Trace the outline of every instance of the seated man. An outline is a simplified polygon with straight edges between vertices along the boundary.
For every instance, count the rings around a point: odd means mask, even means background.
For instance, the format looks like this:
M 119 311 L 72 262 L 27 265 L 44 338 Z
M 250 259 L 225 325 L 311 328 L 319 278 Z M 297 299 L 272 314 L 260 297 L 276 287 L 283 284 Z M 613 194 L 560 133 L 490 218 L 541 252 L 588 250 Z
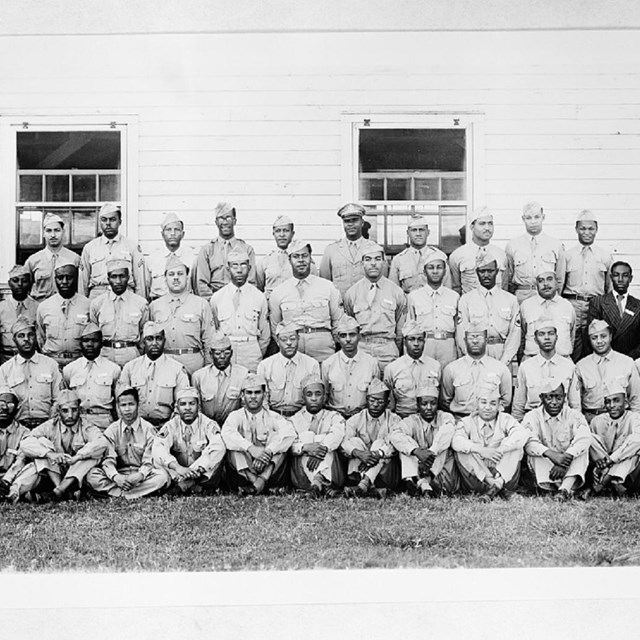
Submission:
M 26 464 L 15 473 L 12 468 L 5 476 L 5 480 L 10 483 L 8 498 L 14 503 L 24 496 L 38 487 L 43 479 L 47 479 L 54 490 L 47 496 L 58 501 L 71 492 L 82 488 L 85 477 L 99 462 L 105 452 L 106 446 L 98 429 L 88 424 L 80 415 L 80 399 L 74 391 L 64 390 L 58 395 L 56 416 L 32 430 L 20 443 L 19 452 Z
M 196 388 L 190 387 L 180 391 L 177 396 L 176 413 L 161 429 L 153 445 L 153 455 L 156 466 L 166 469 L 179 493 L 192 493 L 212 492 L 217 489 L 222 475 L 224 457 L 226 450 L 220 434 L 220 426 L 199 411 L 199 396 Z
M 247 486 L 249 492 L 258 495 L 270 488 L 280 487 L 284 483 L 286 468 L 286 454 L 295 439 L 295 432 L 290 422 L 278 414 L 263 407 L 266 387 L 266 382 L 262 377 L 255 374 L 249 374 L 245 379 L 242 386 L 242 396 L 245 407 L 232 412 L 228 417 L 222 429 L 222 438 L 228 451 L 227 461 L 228 479 L 231 486 L 239 489 L 242 494 Z
M 390 392 L 388 387 L 376 377 L 369 385 L 367 392 L 367 407 L 346 421 L 346 433 L 340 449 L 348 459 L 348 479 L 357 482 L 356 486 L 345 487 L 344 492 L 347 497 L 368 495 L 375 486 L 384 489 L 395 489 L 399 483 L 399 467 L 397 454 L 390 442 L 390 433 L 401 419 L 388 409 Z M 378 492 L 379 496 L 384 495 Z
M 325 493 L 330 497 L 337 495 L 344 483 L 344 475 L 336 451 L 342 442 L 345 434 L 345 423 L 339 413 L 324 408 L 325 384 L 318 375 L 309 375 L 302 383 L 305 407 L 291 418 L 297 436 L 291 448 L 292 457 L 291 478 L 294 488 L 309 492 L 313 497 L 318 497 Z
M 450 447 L 455 429 L 455 421 L 451 414 L 438 410 L 438 400 L 439 390 L 437 386 L 428 384 L 418 391 L 417 398 L 418 413 L 409 416 L 400 421 L 392 431 L 390 437 L 391 444 L 400 452 L 401 474 L 405 487 L 410 495 L 419 495 L 431 497 L 437 494 L 453 494 L 459 489 L 459 479 L 453 453 Z
M 5 475 L 18 459 L 19 444 L 24 437 L 29 434 L 29 430 L 15 420 L 18 409 L 19 400 L 9 387 L 0 387 L 0 495 L 5 495 L 9 492 L 10 483 L 5 479 Z M 23 457 L 18 467 L 25 466 Z
M 542 406 L 527 413 L 522 424 L 530 433 L 525 449 L 528 464 L 534 476 L 537 487 L 546 492 L 558 491 L 557 495 L 561 499 L 571 499 L 584 483 L 589 460 L 588 453 L 592 438 L 586 421 L 583 415 L 565 404 L 566 392 L 563 381 L 551 379 L 539 390 Z
M 483 494 L 490 498 L 499 494 L 506 497 L 517 488 L 520 472 L 520 465 L 524 452 L 524 446 L 528 440 L 528 432 L 510 415 L 500 411 L 498 388 L 494 385 L 480 385 L 476 391 L 477 409 L 473 414 L 462 419 L 458 424 L 452 442 L 463 488 L 467 491 Z
M 167 471 L 153 466 L 152 450 L 156 429 L 150 424 L 138 416 L 139 397 L 138 390 L 134 388 L 123 388 L 117 396 L 117 407 L 120 419 L 109 426 L 102 435 L 102 442 L 106 445 L 107 451 L 101 465 L 91 470 L 87 477 L 87 483 L 97 496 L 123 497 L 129 500 L 138 498 L 155 493 L 168 486 L 171 481 Z
M 637 469 L 640 462 L 640 415 L 627 409 L 626 389 L 617 381 L 613 380 L 606 385 L 603 392 L 606 413 L 595 416 L 590 424 L 592 435 L 589 456 L 592 464 L 593 490 L 596 495 L 609 487 L 616 496 L 623 496 L 627 493 L 628 477 Z

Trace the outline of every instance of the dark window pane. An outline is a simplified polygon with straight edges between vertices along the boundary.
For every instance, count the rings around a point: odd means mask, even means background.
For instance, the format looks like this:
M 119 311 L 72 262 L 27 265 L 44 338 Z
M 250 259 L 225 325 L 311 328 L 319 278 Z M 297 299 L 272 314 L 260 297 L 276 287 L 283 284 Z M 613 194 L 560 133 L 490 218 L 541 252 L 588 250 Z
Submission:
M 361 179 L 360 184 L 360 199 L 365 200 L 384 200 L 384 179 Z
M 441 220 L 441 241 L 440 248 L 449 255 L 451 252 L 464 243 L 466 227 L 466 206 L 440 206 Z
M 69 202 L 69 175 L 45 175 L 45 200 L 49 202 Z
M 464 178 L 442 178 L 442 200 L 464 200 L 466 197 L 466 187 Z
M 73 210 L 73 225 L 72 244 L 83 244 L 93 239 L 97 236 L 96 229 L 96 224 L 98 209 L 99 208 L 76 209 Z
M 21 175 L 19 181 L 19 200 L 23 202 L 38 202 L 42 201 L 42 175 Z
M 72 178 L 72 182 L 73 194 L 72 201 L 77 202 L 96 202 L 96 175 L 74 175 Z
M 102 202 L 109 201 L 120 201 L 120 175 L 98 175 L 99 185 L 99 196 L 98 200 Z
M 411 200 L 411 180 L 407 178 L 405 179 L 387 179 L 387 200 Z
M 415 183 L 415 200 L 440 200 L 440 179 L 436 178 L 427 179 L 425 178 L 416 178 Z

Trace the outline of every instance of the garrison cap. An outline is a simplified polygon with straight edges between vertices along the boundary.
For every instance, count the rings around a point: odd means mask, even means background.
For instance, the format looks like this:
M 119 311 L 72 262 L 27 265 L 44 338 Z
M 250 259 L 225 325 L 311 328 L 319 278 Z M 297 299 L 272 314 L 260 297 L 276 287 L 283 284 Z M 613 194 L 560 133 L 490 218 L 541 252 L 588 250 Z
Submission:
M 550 274 L 555 276 L 555 270 L 548 268 L 543 267 L 536 275 L 536 281 L 541 277 L 545 275 L 549 275 Z
M 345 314 L 340 319 L 337 324 L 335 328 L 336 333 L 347 332 L 361 329 L 360 328 L 360 324 L 354 318 L 350 316 Z
M 16 404 L 19 402 L 19 398 L 13 390 L 7 385 L 4 385 L 0 386 L 0 397 L 6 395 L 10 395 L 14 397 L 14 400 Z
M 488 323 L 484 320 L 479 320 L 479 321 L 471 323 L 467 326 L 465 330 L 465 334 L 487 332 L 489 327 L 488 328 Z
M 257 374 L 253 374 L 249 373 L 242 383 L 242 390 L 247 390 L 260 388 L 264 389 L 267 385 L 266 381 L 263 376 Z
M 595 319 L 589 324 L 588 331 L 588 335 L 592 335 L 600 332 L 608 328 L 611 332 L 610 325 L 606 321 L 602 320 Z
M 227 257 L 227 263 L 232 263 L 251 262 L 248 254 L 245 250 L 241 249 L 234 249 L 230 251 Z
M 376 395 L 385 393 L 390 391 L 389 387 L 382 381 L 378 378 L 374 378 L 368 386 L 366 394 L 369 395 Z
M 286 226 L 290 225 L 293 226 L 294 224 L 292 220 L 289 216 L 283 215 L 281 215 L 277 217 L 273 223 L 272 227 L 274 228 L 282 226 Z
M 575 222 L 588 222 L 586 221 L 598 222 L 595 214 L 590 210 L 585 209 L 580 212 L 577 217 Z
M 473 211 L 472 216 L 471 214 L 470 225 L 481 219 L 486 219 L 493 222 L 493 215 L 490 211 L 487 206 L 483 206 Z
M 121 269 L 125 269 L 130 270 L 130 262 L 121 258 L 111 259 L 111 260 L 107 261 L 106 266 L 107 273 L 111 273 L 114 271 Z
M 560 387 L 562 387 L 563 391 L 566 391 L 564 381 L 558 378 L 547 378 L 539 389 L 539 395 L 551 393 Z
M 419 398 L 429 397 L 438 398 L 439 396 L 439 387 L 431 382 L 427 382 L 427 383 L 423 385 L 417 390 L 416 397 Z
M 200 398 L 198 391 L 193 387 L 186 387 L 179 391 L 176 397 L 176 401 L 183 399 L 195 399 L 199 400 Z
M 405 338 L 411 336 L 424 335 L 426 332 L 424 328 L 420 324 L 420 323 L 414 320 L 407 320 L 404 325 L 402 329 L 402 336 Z
M 486 382 L 482 382 L 476 386 L 475 393 L 477 399 L 483 398 L 484 399 L 499 399 L 500 395 L 499 387 L 497 385 Z
M 534 332 L 540 330 L 547 328 L 553 328 L 557 330 L 557 323 L 552 317 L 547 315 L 543 315 L 533 322 L 533 328 Z
M 96 333 L 103 334 L 99 326 L 93 322 L 89 322 L 84 326 L 80 338 L 96 334 Z
M 167 226 L 172 223 L 179 223 L 184 224 L 182 220 L 178 216 L 175 212 L 166 212 L 161 223 L 161 229 L 163 229 Z
M 143 338 L 146 337 L 157 335 L 164 332 L 164 325 L 158 322 L 151 321 L 147 321 L 143 328 Z
M 325 384 L 320 375 L 316 373 L 312 373 L 304 377 L 301 382 L 301 387 L 304 391 L 309 386 L 317 385 L 321 385 L 325 389 Z
M 424 265 L 438 261 L 443 261 L 446 265 L 447 261 L 447 257 L 445 253 L 438 249 L 434 249 L 434 250 L 430 252 L 427 256 Z
M 412 214 L 409 219 L 407 226 L 408 229 L 424 227 L 428 227 L 429 226 L 426 218 L 418 214 Z
M 626 396 L 626 389 L 622 385 L 617 379 L 613 379 L 604 383 L 603 388 L 603 397 L 607 397 L 619 394 L 622 394 Z
M 57 406 L 60 407 L 65 406 L 71 404 L 80 404 L 80 398 L 75 390 L 64 389 L 59 392 L 56 402 Z
M 275 328 L 275 333 L 276 337 L 283 335 L 293 334 L 298 332 L 300 328 L 298 324 L 291 322 L 286 323 L 281 321 Z
M 342 207 L 337 211 L 337 215 L 342 218 L 350 216 L 358 216 L 363 217 L 366 213 L 366 209 L 361 205 L 354 203 L 348 203 Z
M 189 265 L 186 264 L 183 259 L 182 259 L 173 252 L 169 257 L 166 262 L 164 273 L 166 274 L 169 269 L 175 269 L 181 267 L 185 267 L 189 272 Z
M 99 217 L 113 213 L 121 213 L 121 205 L 113 202 L 106 202 L 101 208 L 99 212 Z
M 367 242 L 364 246 L 361 253 L 362 259 L 366 256 L 376 255 L 379 253 L 384 256 L 384 250 L 381 246 L 376 243 L 372 242 Z
M 11 327 L 12 336 L 19 332 L 28 329 L 35 329 L 35 322 L 29 319 L 25 316 L 19 316 L 15 323 Z
M 43 219 L 43 228 L 49 225 L 54 224 L 58 224 L 64 227 L 64 220 L 57 214 L 49 212 L 51 213 L 46 213 Z
M 56 272 L 61 269 L 67 267 L 72 267 L 77 270 L 78 266 L 74 261 L 68 258 L 64 257 L 57 263 L 53 271 Z
M 9 278 L 22 276 L 23 275 L 31 275 L 29 270 L 23 265 L 14 265 L 11 269 L 8 274 Z
M 494 256 L 487 252 L 485 252 L 481 255 L 477 257 L 476 268 L 481 268 L 486 267 L 495 262 L 497 268 L 497 260 Z
M 230 339 L 227 335 L 220 331 L 214 333 L 211 339 L 210 348 L 212 350 L 223 350 L 232 347 L 232 344 Z
M 235 207 L 227 202 L 219 202 L 216 206 L 214 210 L 215 218 L 224 217 L 230 214 L 235 214 Z
M 312 252 L 312 248 L 309 242 L 305 241 L 299 240 L 294 239 L 289 245 L 286 250 L 286 251 L 289 256 L 295 253 L 298 253 L 304 249 L 308 247 L 310 253 Z
M 529 214 L 539 213 L 543 212 L 543 207 L 539 202 L 535 201 L 531 201 L 526 203 L 523 207 L 523 216 Z

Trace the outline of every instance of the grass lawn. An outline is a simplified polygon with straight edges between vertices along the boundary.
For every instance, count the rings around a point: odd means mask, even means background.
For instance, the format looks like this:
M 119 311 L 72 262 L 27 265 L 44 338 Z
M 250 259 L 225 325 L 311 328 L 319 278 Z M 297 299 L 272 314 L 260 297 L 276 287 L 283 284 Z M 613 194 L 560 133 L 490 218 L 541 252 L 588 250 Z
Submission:
M 591 566 L 640 564 L 640 500 L 615 501 L 603 498 L 582 502 L 558 503 L 548 498 L 514 496 L 513 500 L 484 503 L 472 497 L 419 500 L 402 495 L 383 501 L 371 499 L 313 501 L 299 495 L 276 497 L 239 497 L 229 495 L 203 498 L 151 498 L 132 503 L 120 500 L 38 505 L 1 505 L 0 566 L 5 571 L 196 571 L 258 569 L 472 567 Z

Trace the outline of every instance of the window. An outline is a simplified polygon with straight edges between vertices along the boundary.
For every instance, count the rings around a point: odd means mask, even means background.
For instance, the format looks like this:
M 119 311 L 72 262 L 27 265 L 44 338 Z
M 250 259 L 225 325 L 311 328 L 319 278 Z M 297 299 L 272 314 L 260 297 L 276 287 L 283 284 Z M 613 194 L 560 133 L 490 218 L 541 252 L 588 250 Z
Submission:
M 429 244 L 440 246 L 448 255 L 464 242 L 467 214 L 471 209 L 472 126 L 452 117 L 425 117 L 429 122 L 420 122 L 420 117 L 410 117 L 404 123 L 396 118 L 383 117 L 378 120 L 354 116 L 350 118 L 351 156 L 351 198 L 363 204 L 370 212 L 367 218 L 371 224 L 370 237 L 383 245 L 389 255 L 395 255 L 406 247 L 406 225 L 410 216 L 417 212 L 425 217 L 430 227 Z

